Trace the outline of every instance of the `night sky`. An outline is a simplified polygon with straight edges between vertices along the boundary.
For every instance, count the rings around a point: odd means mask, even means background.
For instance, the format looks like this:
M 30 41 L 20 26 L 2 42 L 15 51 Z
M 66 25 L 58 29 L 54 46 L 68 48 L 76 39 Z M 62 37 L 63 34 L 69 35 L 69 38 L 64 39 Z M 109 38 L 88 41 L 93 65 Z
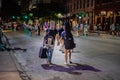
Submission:
M 13 16 L 17 16 L 21 15 L 21 8 L 17 3 L 18 0 L 2 0 L 2 5 L 1 12 L 2 10 L 2 15 L 5 16 L 9 17 L 15 15 Z M 44 6 L 39 6 L 39 3 L 37 7 L 39 8 L 37 9 L 39 10 L 32 12 L 37 14 L 34 15 L 40 16 L 44 16 L 51 13 L 51 11 L 54 12 L 59 12 L 57 11 L 62 12 L 64 12 L 63 8 L 64 10 L 64 6 L 60 6 L 63 4 L 57 3 L 52 3 L 49 7 L 49 4 L 46 9 Z
M 18 6 L 15 0 L 3 0 L 2 3 L 2 7 L 1 11 L 2 9 L 2 14 L 6 16 L 9 16 L 16 15 L 20 14 L 20 6 Z

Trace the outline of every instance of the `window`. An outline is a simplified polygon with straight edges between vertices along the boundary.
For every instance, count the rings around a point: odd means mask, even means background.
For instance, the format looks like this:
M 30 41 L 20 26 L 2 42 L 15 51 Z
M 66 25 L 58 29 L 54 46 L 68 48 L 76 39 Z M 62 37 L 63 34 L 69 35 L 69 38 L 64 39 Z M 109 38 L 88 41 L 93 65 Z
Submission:
M 83 0 L 83 8 L 85 8 L 85 0 Z
M 93 0 L 91 0 L 91 6 L 93 6 Z
M 76 5 L 74 1 L 74 11 L 76 6 Z
M 82 0 L 80 0 L 79 5 L 80 3 L 80 10 L 82 7 Z
M 79 0 L 77 0 L 76 6 L 77 4 L 77 10 L 79 7 L 78 3 L 79 5 Z
M 87 0 L 87 7 L 89 7 L 89 0 Z
M 72 13 L 72 5 L 70 5 L 70 10 Z
M 71 11 L 70 10 L 69 5 L 67 5 L 67 12 Z

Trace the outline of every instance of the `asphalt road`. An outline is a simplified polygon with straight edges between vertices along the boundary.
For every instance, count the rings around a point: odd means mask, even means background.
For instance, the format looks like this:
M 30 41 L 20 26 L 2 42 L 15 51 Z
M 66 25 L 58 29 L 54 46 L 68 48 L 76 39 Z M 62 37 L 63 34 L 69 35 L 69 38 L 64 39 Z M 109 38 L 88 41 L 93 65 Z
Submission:
M 99 37 L 93 35 L 85 38 L 81 36 L 79 37 L 75 37 L 75 42 L 77 45 L 72 54 L 72 60 L 73 64 L 69 65 L 65 65 L 64 62 L 64 54 L 59 51 L 59 46 L 56 45 L 55 47 L 52 61 L 54 64 L 50 66 L 46 65 L 46 60 L 42 59 L 41 60 L 38 56 L 40 46 L 42 46 L 42 36 L 36 36 L 34 35 L 31 37 L 23 33 L 15 32 L 7 32 L 9 33 L 5 33 L 8 37 L 10 42 L 13 47 L 27 48 L 27 52 L 19 51 L 17 51 L 13 54 L 16 56 L 18 63 L 22 64 L 23 67 L 26 72 L 31 78 L 33 80 L 120 80 L 120 57 L 120 38 L 110 36 L 106 35 Z

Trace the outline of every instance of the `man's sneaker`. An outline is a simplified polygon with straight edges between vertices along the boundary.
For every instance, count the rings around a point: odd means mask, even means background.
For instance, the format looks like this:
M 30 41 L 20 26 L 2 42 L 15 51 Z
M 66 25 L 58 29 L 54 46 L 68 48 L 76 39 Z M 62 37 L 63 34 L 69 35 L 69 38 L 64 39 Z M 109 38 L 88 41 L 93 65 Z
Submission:
M 65 65 L 69 64 L 65 62 L 64 62 Z

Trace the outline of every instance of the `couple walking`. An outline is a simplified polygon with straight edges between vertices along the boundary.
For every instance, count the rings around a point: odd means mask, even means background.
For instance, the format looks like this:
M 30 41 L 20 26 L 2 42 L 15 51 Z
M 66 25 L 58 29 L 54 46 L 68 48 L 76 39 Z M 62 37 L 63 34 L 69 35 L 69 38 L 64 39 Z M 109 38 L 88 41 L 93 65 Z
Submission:
M 65 64 L 72 63 L 71 60 L 71 51 L 74 47 L 74 41 L 73 36 L 71 32 L 71 28 L 69 22 L 68 21 L 65 23 L 64 30 L 62 33 L 60 38 L 58 36 L 58 32 L 56 28 L 54 27 L 56 26 L 50 26 L 50 28 L 45 31 L 44 40 L 44 47 L 45 45 L 47 49 L 46 53 L 48 58 L 47 57 L 47 62 L 48 64 L 52 64 L 51 61 L 52 61 L 52 57 L 55 43 L 55 38 L 58 42 L 59 40 L 59 39 L 63 40 L 64 44 L 64 50 L 65 60 Z

